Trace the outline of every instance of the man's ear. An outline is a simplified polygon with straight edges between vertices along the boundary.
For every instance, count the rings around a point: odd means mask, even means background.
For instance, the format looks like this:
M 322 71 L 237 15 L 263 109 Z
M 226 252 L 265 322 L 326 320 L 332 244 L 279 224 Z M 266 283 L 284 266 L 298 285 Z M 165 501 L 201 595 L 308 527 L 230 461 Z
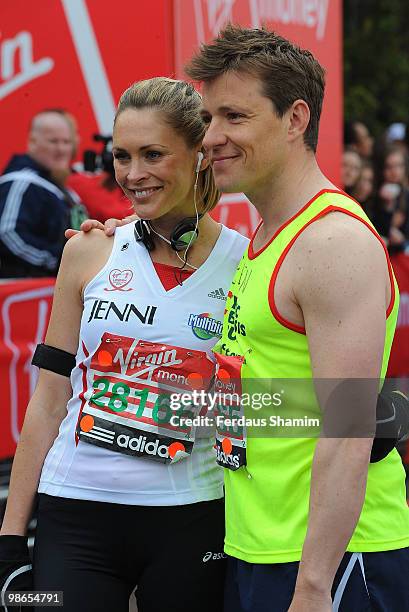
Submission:
M 305 133 L 310 121 L 310 110 L 307 103 L 303 99 L 298 99 L 293 103 L 287 112 L 289 121 L 288 136 L 289 143 L 296 140 Z

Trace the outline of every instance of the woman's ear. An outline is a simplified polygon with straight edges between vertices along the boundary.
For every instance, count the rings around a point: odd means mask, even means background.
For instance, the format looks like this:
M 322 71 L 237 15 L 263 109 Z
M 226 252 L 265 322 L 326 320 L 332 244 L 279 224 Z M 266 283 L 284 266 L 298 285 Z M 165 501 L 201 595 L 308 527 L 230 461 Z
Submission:
M 200 170 L 201 171 L 205 170 L 209 167 L 210 163 L 209 159 L 206 157 L 204 157 L 201 163 Z
M 197 173 L 206 169 L 209 165 L 209 161 L 205 156 L 205 155 L 202 151 L 198 151 L 197 158 L 197 163 L 195 171 Z

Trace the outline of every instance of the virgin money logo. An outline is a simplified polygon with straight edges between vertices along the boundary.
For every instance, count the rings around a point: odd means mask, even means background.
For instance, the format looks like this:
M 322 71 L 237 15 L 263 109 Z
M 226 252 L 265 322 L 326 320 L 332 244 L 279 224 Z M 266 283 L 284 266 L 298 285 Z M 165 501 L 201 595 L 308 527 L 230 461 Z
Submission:
M 122 270 L 114 269 L 110 271 L 108 280 L 111 286 L 110 288 L 105 288 L 104 291 L 130 291 L 133 289 L 127 286 L 131 281 L 133 277 L 133 272 L 129 269 Z
M 186 28 L 189 10 L 191 20 L 194 19 L 196 38 L 194 46 L 213 39 L 228 22 L 239 23 L 243 25 L 259 28 L 264 24 L 272 26 L 282 25 L 292 27 L 303 27 L 313 31 L 317 40 L 322 40 L 325 36 L 328 18 L 329 0 L 192 0 L 191 7 L 187 9 L 185 0 L 175 0 L 176 32 L 185 35 L 182 23 Z M 178 59 L 178 64 L 187 59 L 187 55 Z

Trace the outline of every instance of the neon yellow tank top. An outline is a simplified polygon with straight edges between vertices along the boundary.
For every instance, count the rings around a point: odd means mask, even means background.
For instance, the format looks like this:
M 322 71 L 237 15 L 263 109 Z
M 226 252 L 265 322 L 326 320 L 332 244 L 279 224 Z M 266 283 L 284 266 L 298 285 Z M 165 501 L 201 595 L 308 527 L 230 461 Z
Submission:
M 222 337 L 214 350 L 225 355 L 247 355 L 241 371 L 243 386 L 246 379 L 312 379 L 312 374 L 305 330 L 284 321 L 276 310 L 272 298 L 272 287 L 281 262 L 292 243 L 307 225 L 323 215 L 338 210 L 359 219 L 376 233 L 360 206 L 350 198 L 338 191 L 325 190 L 320 192 L 278 231 L 269 243 L 257 253 L 252 252 L 252 243 L 242 259 L 232 283 L 227 303 Z M 232 556 L 252 563 L 280 563 L 300 560 L 307 527 L 311 467 L 316 439 L 289 437 L 262 438 L 250 436 L 247 441 L 247 466 L 234 471 L 225 469 L 226 509 L 226 528 L 225 551 Z M 404 470 L 398 453 L 395 449 L 384 460 L 370 465 L 365 502 L 358 524 L 348 547 L 351 552 L 367 552 L 397 549 L 409 546 L 409 509 L 406 502 Z M 385 344 L 381 376 L 385 376 L 397 318 L 399 299 L 397 284 L 388 260 L 392 291 L 392 298 L 387 313 Z M 299 401 L 307 402 L 305 396 Z

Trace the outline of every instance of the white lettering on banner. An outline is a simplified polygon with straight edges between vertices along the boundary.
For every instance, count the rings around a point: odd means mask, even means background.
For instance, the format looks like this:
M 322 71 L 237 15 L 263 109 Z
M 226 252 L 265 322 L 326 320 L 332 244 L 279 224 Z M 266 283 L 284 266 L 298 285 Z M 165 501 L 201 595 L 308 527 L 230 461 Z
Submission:
M 89 16 L 85 0 L 61 0 L 76 52 L 93 110 L 99 131 L 106 134 L 112 133 L 112 125 L 116 107 L 103 61 L 100 52 L 91 20 Z
M 222 27 L 229 21 L 233 20 L 232 10 L 235 0 L 207 0 L 208 24 L 210 31 L 215 35 L 219 32 Z
M 46 298 L 53 295 L 54 285 L 45 287 L 16 293 L 11 295 L 4 300 L 1 313 L 4 329 L 4 335 L 3 339 L 4 343 L 10 350 L 12 354 L 9 367 L 10 410 L 11 432 L 13 439 L 17 444 L 19 437 L 19 410 L 25 409 L 27 405 L 19 406 L 19 388 L 24 386 L 18 375 L 18 366 L 21 355 L 25 348 L 32 349 L 33 345 L 42 339 L 42 333 L 45 329 L 48 312 L 49 307 Z M 20 302 L 29 302 L 32 309 L 37 301 L 38 307 L 37 329 L 33 339 L 24 346 L 19 338 L 15 343 L 12 335 L 14 330 L 11 314 L 12 305 Z M 27 362 L 24 365 L 24 372 L 31 368 L 35 371 L 34 366 L 30 366 Z M 35 373 L 30 373 L 30 391 L 32 383 L 31 376 L 35 377 Z
M 232 226 L 229 222 L 229 209 L 231 210 L 236 205 L 242 203 L 246 203 L 248 208 L 250 227 L 246 224 L 237 224 L 233 227 L 240 233 L 247 236 L 252 235 L 260 222 L 260 218 L 257 211 L 244 194 L 240 193 L 234 194 L 222 194 L 218 204 L 217 211 L 219 215 L 217 220 L 222 224 Z
M 31 81 L 50 72 L 54 66 L 54 62 L 51 58 L 47 57 L 41 59 L 36 62 L 33 62 L 32 37 L 29 31 L 21 31 L 13 39 L 5 39 L 2 43 L 0 48 L 1 60 L 1 78 L 3 82 L 0 86 L 0 100 L 9 95 L 19 88 Z M 15 72 L 15 58 L 19 50 L 20 72 Z
M 397 327 L 405 327 L 409 326 L 409 293 L 401 293 L 400 297 L 399 314 L 398 313 Z
M 27 345 L 29 352 L 27 360 L 24 365 L 24 372 L 29 376 L 29 398 L 33 395 L 38 378 L 39 371 L 37 367 L 32 366 L 31 361 L 33 355 L 37 345 L 43 341 L 46 331 L 46 326 L 48 322 L 49 308 L 49 303 L 45 300 L 39 300 L 38 306 L 37 327 L 35 337 L 32 342 L 28 342 Z
M 261 27 L 264 22 L 269 22 L 286 25 L 303 26 L 315 30 L 316 37 L 319 41 L 324 37 L 327 23 L 329 0 L 248 0 L 252 27 Z M 203 5 L 205 4 L 207 9 L 207 28 L 214 37 L 230 21 L 235 21 L 233 8 L 237 0 L 194 0 L 194 11 L 198 43 L 206 41 L 204 14 L 205 10 Z
M 249 0 L 252 23 L 252 27 L 261 27 L 263 21 L 279 23 L 286 25 L 299 25 L 315 29 L 317 39 L 320 40 L 324 37 L 327 21 L 329 0 Z

